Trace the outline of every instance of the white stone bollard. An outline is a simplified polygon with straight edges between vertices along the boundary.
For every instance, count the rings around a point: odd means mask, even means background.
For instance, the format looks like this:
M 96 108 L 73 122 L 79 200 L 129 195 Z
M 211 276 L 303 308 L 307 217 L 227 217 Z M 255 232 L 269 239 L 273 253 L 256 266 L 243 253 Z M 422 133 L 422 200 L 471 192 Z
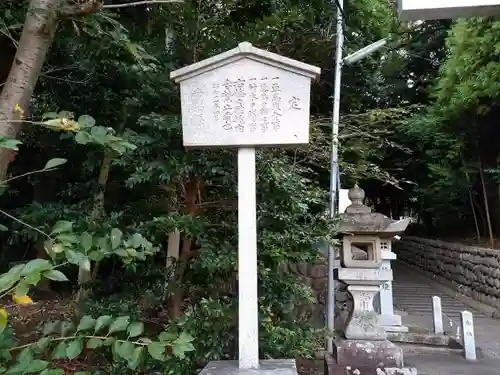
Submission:
M 473 316 L 471 312 L 467 311 L 463 311 L 461 314 L 462 336 L 462 340 L 464 349 L 465 358 L 468 360 L 477 360 L 476 351 L 476 347 L 475 342 L 473 320 Z
M 401 316 L 394 314 L 392 281 L 388 281 L 381 285 L 379 298 L 380 300 L 380 321 L 387 332 L 408 332 L 408 327 L 402 325 L 402 321 Z M 391 270 L 391 261 L 397 259 L 396 254 L 392 252 L 392 245 L 390 239 L 380 240 L 382 253 L 382 262 L 381 269 Z
M 441 299 L 441 298 L 437 296 L 432 296 L 433 317 L 434 334 L 444 334 L 442 310 Z

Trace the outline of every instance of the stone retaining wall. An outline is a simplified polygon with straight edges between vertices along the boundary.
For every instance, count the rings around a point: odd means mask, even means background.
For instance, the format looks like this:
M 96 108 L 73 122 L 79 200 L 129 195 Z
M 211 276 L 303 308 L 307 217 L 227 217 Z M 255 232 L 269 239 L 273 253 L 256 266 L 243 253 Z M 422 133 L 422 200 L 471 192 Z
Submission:
M 401 240 L 393 242 L 393 250 L 397 255 L 399 259 L 422 270 L 440 276 L 453 284 L 459 293 L 472 298 L 494 308 L 500 308 L 500 250 L 468 246 L 457 243 L 452 243 L 415 237 L 405 237 Z
M 315 299 L 315 303 L 300 308 L 301 313 L 306 314 L 310 317 L 315 326 L 324 328 L 326 320 L 326 302 L 328 279 L 327 259 L 323 258 L 319 263 L 313 264 L 288 264 L 284 271 L 297 274 L 305 283 L 311 286 Z M 336 294 L 335 327 L 343 326 L 349 312 L 352 308 L 352 299 L 347 292 L 346 287 L 343 283 L 336 282 Z

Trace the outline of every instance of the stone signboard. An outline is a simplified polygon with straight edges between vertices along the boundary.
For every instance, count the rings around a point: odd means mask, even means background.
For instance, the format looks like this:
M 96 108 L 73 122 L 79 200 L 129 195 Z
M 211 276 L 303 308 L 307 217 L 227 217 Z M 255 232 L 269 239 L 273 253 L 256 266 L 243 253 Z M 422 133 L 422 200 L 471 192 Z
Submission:
M 500 0 L 398 0 L 398 15 L 401 20 L 416 20 L 450 19 L 462 17 L 485 16 L 489 16 L 500 13 Z
M 171 73 L 172 78 L 181 85 L 183 139 L 185 147 L 237 147 L 303 145 L 309 142 L 309 115 L 311 79 L 316 78 L 320 72 L 319 68 L 253 47 L 249 42 L 239 43 L 237 48 Z

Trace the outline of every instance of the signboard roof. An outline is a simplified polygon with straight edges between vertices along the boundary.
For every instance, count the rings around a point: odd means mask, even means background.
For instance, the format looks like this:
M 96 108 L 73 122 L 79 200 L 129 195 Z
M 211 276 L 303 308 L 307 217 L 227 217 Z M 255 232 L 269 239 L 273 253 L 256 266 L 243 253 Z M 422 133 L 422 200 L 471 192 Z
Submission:
M 320 68 L 273 53 L 254 47 L 250 42 L 242 42 L 235 48 L 204 60 L 171 72 L 170 77 L 178 83 L 198 75 L 234 62 L 244 58 L 253 60 L 283 69 L 314 79 L 318 78 L 321 72 Z

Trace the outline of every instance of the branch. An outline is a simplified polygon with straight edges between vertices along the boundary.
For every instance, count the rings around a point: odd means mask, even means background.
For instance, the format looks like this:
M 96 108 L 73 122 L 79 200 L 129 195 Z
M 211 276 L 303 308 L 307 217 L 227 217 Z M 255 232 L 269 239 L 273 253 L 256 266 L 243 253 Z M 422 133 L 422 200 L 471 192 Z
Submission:
M 26 177 L 26 176 L 38 173 L 47 172 L 55 170 L 55 168 L 51 168 L 47 169 L 43 169 L 27 172 L 23 174 L 19 175 L 17 175 L 6 180 L 0 182 L 0 187 L 4 186 L 5 184 L 5 187 L 7 183 L 20 178 Z
M 182 3 L 185 1 L 181 0 L 141 0 L 143 1 L 130 2 L 132 3 L 113 4 L 103 5 L 102 8 L 104 9 L 117 8 L 121 8 L 134 6 L 147 5 L 159 4 L 168 3 Z
M 0 210 L 0 214 L 2 214 L 19 223 L 23 225 L 28 227 L 33 230 L 52 240 L 52 237 L 38 228 L 34 227 L 27 223 L 13 216 L 2 210 Z
M 75 0 L 73 5 L 66 6 L 62 8 L 59 12 L 59 17 L 63 19 L 67 19 L 72 17 L 87 16 L 87 15 L 99 12 L 102 9 L 103 5 L 101 0 L 88 0 L 85 2 L 77 3 Z

